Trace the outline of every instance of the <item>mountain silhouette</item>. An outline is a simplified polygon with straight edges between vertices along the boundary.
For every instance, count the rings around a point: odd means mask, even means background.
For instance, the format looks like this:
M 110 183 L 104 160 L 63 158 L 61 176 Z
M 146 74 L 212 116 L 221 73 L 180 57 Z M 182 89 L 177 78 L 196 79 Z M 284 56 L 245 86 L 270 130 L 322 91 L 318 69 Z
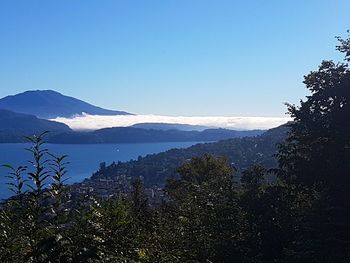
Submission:
M 27 91 L 19 94 L 3 97 L 5 98 L 0 99 L 0 109 L 4 109 L 15 112 L 28 114 L 47 119 L 59 117 L 70 117 L 84 113 L 95 115 L 129 115 L 130 113 L 105 109 L 95 106 L 75 98 L 63 95 L 55 91 L 49 90 L 36 90 L 34 91 Z

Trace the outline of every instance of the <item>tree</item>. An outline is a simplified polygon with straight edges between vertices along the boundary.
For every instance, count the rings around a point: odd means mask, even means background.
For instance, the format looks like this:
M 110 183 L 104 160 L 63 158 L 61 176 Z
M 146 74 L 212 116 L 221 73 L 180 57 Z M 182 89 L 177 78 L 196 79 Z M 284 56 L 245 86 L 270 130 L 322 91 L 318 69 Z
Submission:
M 0 213 L 0 260 L 7 262 L 12 259 L 14 262 L 46 262 L 50 257 L 52 262 L 61 261 L 60 257 L 59 240 L 65 240 L 62 236 L 63 232 L 61 231 L 63 222 L 57 218 L 62 218 L 63 212 L 61 204 L 64 187 L 65 163 L 63 162 L 66 156 L 56 157 L 48 152 L 44 147 L 44 137 L 47 131 L 37 136 L 26 137 L 31 143 L 31 147 L 27 149 L 32 155 L 32 159 L 28 161 L 31 165 L 33 169 L 29 169 L 25 166 L 21 166 L 16 169 L 9 165 L 4 165 L 11 170 L 8 175 L 10 188 L 16 195 L 6 202 Z M 51 189 L 45 188 L 50 177 L 53 181 Z M 51 161 L 53 166 L 48 165 Z M 53 160 L 48 159 L 51 156 Z
M 172 206 L 174 218 L 170 219 L 173 224 L 172 232 L 177 232 L 176 237 L 179 238 L 177 244 L 179 251 L 178 255 L 186 262 L 220 262 L 232 262 L 235 260 L 240 260 L 241 255 L 239 246 L 241 239 L 241 225 L 240 210 L 238 206 L 235 191 L 234 191 L 232 178 L 234 170 L 229 166 L 224 158 L 218 158 L 208 155 L 203 155 L 205 156 L 194 158 L 177 169 L 181 178 L 169 181 L 166 190 Z
M 300 101 L 300 106 L 288 105 L 288 111 L 294 120 L 289 125 L 290 131 L 286 142 L 280 146 L 278 156 L 281 178 L 290 184 L 303 185 L 310 188 L 314 188 L 320 195 L 318 201 L 313 205 L 309 215 L 302 223 L 299 238 L 295 244 L 300 243 L 297 250 L 302 251 L 298 256 L 297 262 L 350 262 L 350 226 L 348 222 L 350 215 L 350 125 L 350 71 L 348 63 L 336 63 L 332 61 L 323 61 L 317 70 L 312 72 L 305 76 L 304 83 L 311 93 L 305 101 Z M 350 61 L 350 38 L 345 39 L 338 38 L 341 44 L 336 48 L 345 54 L 345 61 Z
M 337 38 L 340 43 L 341 44 L 336 47 L 337 49 L 337 50 L 345 54 L 345 60 L 346 60 L 350 62 L 350 30 L 348 30 L 349 36 L 347 39 L 343 39 L 342 37 L 337 37 Z
M 301 106 L 288 105 L 288 110 L 290 114 L 295 120 L 289 124 L 291 129 L 289 135 L 285 144 L 281 146 L 278 156 L 281 169 L 288 178 L 284 179 L 292 180 L 311 185 L 316 182 L 323 183 L 339 191 L 344 186 L 349 185 L 350 181 L 350 162 L 344 160 L 350 160 L 350 123 L 348 119 L 350 115 L 350 72 L 347 64 L 340 63 L 336 64 L 331 61 L 323 61 L 318 70 L 310 73 L 305 78 L 304 82 L 306 86 L 311 92 L 306 101 L 301 101 Z

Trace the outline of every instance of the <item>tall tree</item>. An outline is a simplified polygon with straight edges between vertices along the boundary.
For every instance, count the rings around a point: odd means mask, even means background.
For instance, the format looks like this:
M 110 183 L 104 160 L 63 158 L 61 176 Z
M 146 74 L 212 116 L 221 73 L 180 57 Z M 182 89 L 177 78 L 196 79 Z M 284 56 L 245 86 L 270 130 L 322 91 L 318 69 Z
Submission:
M 314 205 L 310 215 L 304 222 L 300 232 L 298 251 L 302 251 L 297 262 L 324 262 L 350 262 L 350 225 L 348 224 L 350 216 L 350 122 L 350 71 L 348 63 L 350 59 L 350 38 L 345 39 L 338 38 L 341 44 L 336 48 L 345 54 L 344 63 L 337 63 L 330 61 L 323 61 L 317 70 L 311 72 L 305 76 L 304 83 L 311 93 L 304 101 L 300 101 L 300 106 L 288 105 L 288 111 L 294 120 L 289 124 L 290 128 L 289 136 L 284 144 L 280 146 L 278 156 L 282 178 L 289 183 L 295 183 L 317 188 L 320 195 L 318 204 Z
M 312 72 L 306 76 L 304 82 L 307 88 L 311 91 L 311 95 L 307 96 L 307 100 L 300 102 L 300 106 L 297 106 L 288 104 L 288 110 L 294 121 L 289 124 L 291 129 L 287 140 L 285 144 L 281 146 L 278 157 L 281 169 L 287 177 L 284 179 L 294 180 L 308 184 L 313 184 L 317 182 L 326 184 L 330 187 L 335 188 L 341 188 L 350 184 L 350 123 L 349 119 L 350 113 L 350 72 L 347 64 L 341 63 L 336 64 L 331 61 L 323 61 L 318 70 Z
M 241 255 L 239 246 L 242 236 L 240 231 L 242 222 L 234 188 L 232 178 L 234 170 L 229 166 L 224 158 L 216 158 L 209 155 L 205 155 L 201 157 L 195 158 L 181 166 L 178 170 L 181 178 L 170 181 L 166 188 L 170 201 L 175 207 L 173 232 L 178 232 L 176 236 L 180 238 L 179 244 L 183 254 L 183 261 L 190 262 L 225 262 L 232 262 L 236 260 L 241 260 Z

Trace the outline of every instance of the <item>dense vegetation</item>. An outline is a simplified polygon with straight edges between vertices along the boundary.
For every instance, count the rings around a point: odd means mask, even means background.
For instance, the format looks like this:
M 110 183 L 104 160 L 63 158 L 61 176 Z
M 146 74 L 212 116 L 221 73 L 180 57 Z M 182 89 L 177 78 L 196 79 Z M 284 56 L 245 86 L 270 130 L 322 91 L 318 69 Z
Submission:
M 216 156 L 225 156 L 229 163 L 237 169 L 239 174 L 253 164 L 261 164 L 270 168 L 276 168 L 277 164 L 277 160 L 274 156 L 277 152 L 276 144 L 283 142 L 287 135 L 288 127 L 285 125 L 269 130 L 261 135 L 257 136 L 229 139 L 211 143 L 201 143 L 188 148 L 176 149 L 172 149 L 161 153 L 148 155 L 144 157 L 140 157 L 136 160 L 114 163 L 98 171 L 92 176 L 91 180 L 98 180 L 105 177 L 113 179 L 115 177 L 124 174 L 128 176 L 142 176 L 147 186 L 156 185 L 164 185 L 166 179 L 176 174 L 177 167 L 194 157 L 199 157 L 205 154 L 210 154 Z
M 90 196 L 72 201 L 66 193 L 64 185 L 65 171 L 64 164 L 66 157 L 51 156 L 51 174 L 44 157 L 48 153 L 43 149 L 41 136 L 32 138 L 33 172 L 27 173 L 32 182 L 32 192 L 23 195 L 24 174 L 27 167 L 11 168 L 11 186 L 17 196 L 4 204 L 0 212 L 0 261 L 5 262 L 257 262 L 350 262 L 350 193 L 349 189 L 350 157 L 350 103 L 350 73 L 348 64 L 324 61 L 317 71 L 312 72 L 305 77 L 305 84 L 311 93 L 300 106 L 288 105 L 289 112 L 293 118 L 287 140 L 279 146 L 277 157 L 280 166 L 272 171 L 258 165 L 247 168 L 243 173 L 240 183 L 233 183 L 234 168 L 223 158 L 206 155 L 196 157 L 180 166 L 177 170 L 180 176 L 169 180 L 165 188 L 166 198 L 161 206 L 150 207 L 142 190 L 142 182 L 135 178 L 131 193 L 107 200 L 99 200 Z M 339 50 L 345 53 L 345 61 L 350 61 L 350 39 L 340 40 Z M 272 172 L 278 176 L 278 181 L 272 184 L 265 179 Z M 53 180 L 48 190 L 44 190 L 44 184 L 50 173 Z

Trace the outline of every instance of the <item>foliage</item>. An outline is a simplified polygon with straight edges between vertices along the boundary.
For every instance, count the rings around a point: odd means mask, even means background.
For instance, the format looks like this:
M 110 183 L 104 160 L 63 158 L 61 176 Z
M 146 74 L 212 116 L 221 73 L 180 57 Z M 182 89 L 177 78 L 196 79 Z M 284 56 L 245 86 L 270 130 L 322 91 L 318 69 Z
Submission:
M 279 173 L 286 182 L 317 188 L 320 193 L 319 203 L 311 208 L 310 215 L 303 221 L 303 231 L 300 231 L 300 243 L 296 246 L 301 255 L 305 256 L 304 260 L 308 262 L 348 262 L 350 257 L 350 228 L 347 222 L 350 217 L 350 194 L 349 190 L 350 180 L 350 124 L 349 120 L 350 112 L 350 71 L 348 63 L 336 63 L 332 61 L 323 61 L 317 71 L 313 71 L 305 76 L 304 83 L 311 93 L 306 100 L 300 102 L 300 106 L 288 105 L 289 112 L 294 119 L 290 126 L 290 133 L 285 143 L 281 145 L 278 156 L 280 168 Z M 336 48 L 345 54 L 345 61 L 349 61 L 349 48 L 350 38 L 345 39 L 338 38 L 341 44 Z

